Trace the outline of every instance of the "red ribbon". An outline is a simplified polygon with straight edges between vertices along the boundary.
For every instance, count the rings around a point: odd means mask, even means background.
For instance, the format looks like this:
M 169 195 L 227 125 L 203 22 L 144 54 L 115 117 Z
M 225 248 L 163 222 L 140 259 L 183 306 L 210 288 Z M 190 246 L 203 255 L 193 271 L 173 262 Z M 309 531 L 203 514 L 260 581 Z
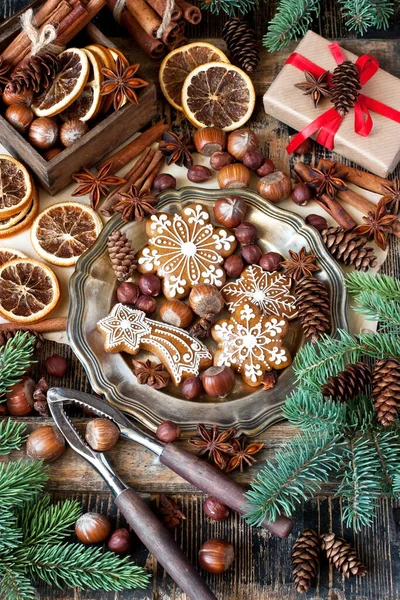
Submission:
M 293 152 L 309 137 L 319 130 L 316 141 L 330 150 L 334 148 L 334 139 L 343 119 L 333 106 L 307 126 L 291 140 L 286 149 L 289 154 Z M 373 126 L 373 121 L 369 111 L 375 112 L 400 124 L 400 112 L 378 101 L 360 93 L 354 107 L 354 132 L 365 137 L 369 135 Z M 361 87 L 365 85 L 375 74 L 379 68 L 379 62 L 373 57 L 367 54 L 359 57 L 355 63 L 359 71 Z M 302 71 L 309 71 L 316 79 L 327 71 L 300 54 L 295 52 L 288 59 L 286 64 L 290 64 Z M 329 45 L 330 52 L 338 65 L 346 59 L 339 44 L 335 42 Z M 328 81 L 329 83 L 333 75 L 329 74 Z

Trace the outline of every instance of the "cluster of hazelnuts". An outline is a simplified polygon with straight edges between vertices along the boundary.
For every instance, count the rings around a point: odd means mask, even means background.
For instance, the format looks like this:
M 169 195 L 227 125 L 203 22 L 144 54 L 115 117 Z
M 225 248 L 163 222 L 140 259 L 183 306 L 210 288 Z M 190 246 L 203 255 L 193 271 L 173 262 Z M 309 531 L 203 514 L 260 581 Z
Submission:
M 57 145 L 58 141 L 67 149 L 89 131 L 89 129 L 86 123 L 78 119 L 70 120 L 60 123 L 55 118 L 43 117 L 35 118 L 34 114 L 30 106 L 33 98 L 33 91 L 25 90 L 18 93 L 11 91 L 7 85 L 2 96 L 3 101 L 7 106 L 5 113 L 5 119 L 22 135 L 26 135 L 31 145 L 38 150 L 42 152 L 45 159 L 49 161 L 62 152 L 62 148 Z

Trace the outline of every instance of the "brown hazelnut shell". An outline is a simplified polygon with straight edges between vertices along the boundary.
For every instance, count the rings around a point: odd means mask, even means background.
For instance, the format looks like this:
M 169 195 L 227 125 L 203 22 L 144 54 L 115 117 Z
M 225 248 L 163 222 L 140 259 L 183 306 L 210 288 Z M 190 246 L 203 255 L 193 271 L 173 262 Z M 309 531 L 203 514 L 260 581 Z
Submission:
M 178 327 L 183 328 L 187 327 L 191 322 L 193 318 L 193 313 L 190 307 L 186 303 L 179 300 L 168 300 L 161 305 L 160 310 L 160 318 L 165 322 Z

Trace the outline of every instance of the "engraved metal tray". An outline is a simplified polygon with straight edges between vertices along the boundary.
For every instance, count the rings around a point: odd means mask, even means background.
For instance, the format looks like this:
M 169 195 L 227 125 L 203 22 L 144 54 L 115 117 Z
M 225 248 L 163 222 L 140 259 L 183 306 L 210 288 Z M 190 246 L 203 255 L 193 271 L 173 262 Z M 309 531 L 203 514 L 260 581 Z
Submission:
M 94 390 L 122 410 L 135 416 L 140 422 L 151 430 L 155 430 L 159 423 L 168 419 L 178 423 L 185 434 L 192 433 L 199 422 L 210 424 L 217 423 L 224 428 L 234 426 L 241 432 L 252 436 L 281 419 L 281 407 L 294 382 L 294 374 L 291 366 L 280 373 L 276 386 L 271 390 L 248 387 L 238 376 L 235 390 L 222 401 L 204 397 L 196 401 L 186 400 L 179 389 L 172 384 L 160 391 L 137 383 L 131 369 L 131 356 L 119 353 L 115 354 L 106 353 L 104 349 L 104 338 L 96 327 L 97 322 L 108 314 L 116 301 L 117 281 L 107 253 L 107 238 L 115 228 L 121 228 L 132 242 L 134 250 L 138 251 L 147 241 L 144 222 L 124 223 L 117 214 L 105 226 L 93 247 L 80 258 L 70 282 L 70 307 L 68 319 L 68 335 L 72 348 L 84 366 Z M 259 243 L 263 252 L 275 251 L 287 257 L 289 249 L 297 251 L 304 246 L 318 256 L 318 262 L 321 268 L 317 276 L 328 285 L 330 289 L 333 335 L 338 328 L 347 329 L 346 304 L 347 300 L 342 271 L 325 248 L 317 231 L 305 224 L 302 218 L 269 202 L 250 190 L 213 190 L 185 187 L 178 191 L 173 190 L 162 192 L 158 206 L 159 210 L 174 214 L 192 202 L 199 202 L 208 207 L 213 220 L 212 206 L 217 198 L 230 193 L 243 196 L 248 206 L 246 220 L 256 224 L 260 238 Z M 285 344 L 294 356 L 305 341 L 297 319 L 291 322 Z M 211 350 L 216 347 L 214 340 L 206 340 Z M 146 359 L 146 353 L 141 351 L 137 358 Z M 157 313 L 150 318 L 158 319 Z

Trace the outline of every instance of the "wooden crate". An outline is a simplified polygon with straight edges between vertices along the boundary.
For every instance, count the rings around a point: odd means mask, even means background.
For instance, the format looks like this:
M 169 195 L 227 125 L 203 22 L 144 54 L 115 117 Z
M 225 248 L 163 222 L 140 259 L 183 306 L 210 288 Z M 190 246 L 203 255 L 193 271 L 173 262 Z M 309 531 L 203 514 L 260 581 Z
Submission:
M 154 83 L 150 83 L 145 88 L 138 90 L 139 105 L 133 105 L 129 103 L 121 109 L 111 113 L 93 126 L 87 134 L 70 147 L 65 149 L 50 161 L 46 161 L 40 153 L 0 115 L 0 141 L 14 157 L 19 159 L 30 168 L 40 184 L 51 194 L 55 194 L 71 182 L 71 176 L 83 167 L 89 167 L 99 162 L 116 147 L 151 121 L 156 112 L 156 89 Z M 19 17 L 23 11 L 18 12 L 0 25 L 0 52 L 5 48 L 20 30 Z M 114 46 L 108 38 L 102 34 L 98 28 L 91 24 L 79 34 L 80 44 L 98 43 L 108 47 Z M 37 0 L 24 9 L 37 8 L 42 2 Z M 68 45 L 73 47 L 74 39 Z M 142 77 L 147 80 L 146 75 Z

